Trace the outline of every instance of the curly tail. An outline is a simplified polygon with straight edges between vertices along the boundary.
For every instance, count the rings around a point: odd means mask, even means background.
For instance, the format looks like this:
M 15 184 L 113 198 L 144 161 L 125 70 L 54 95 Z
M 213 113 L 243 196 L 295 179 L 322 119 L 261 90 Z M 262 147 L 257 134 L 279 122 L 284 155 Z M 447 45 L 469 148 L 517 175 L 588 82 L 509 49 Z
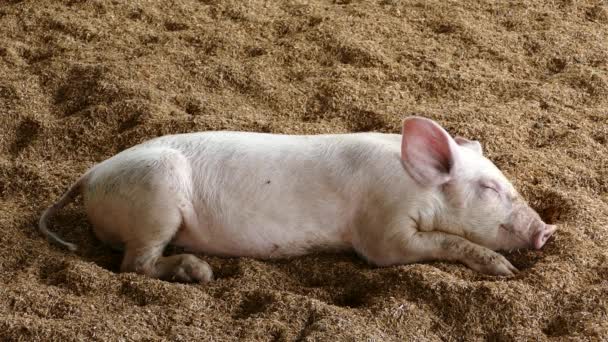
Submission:
M 39 222 L 39 231 L 48 239 L 52 242 L 54 242 L 67 248 L 71 251 L 77 251 L 77 245 L 63 240 L 56 234 L 48 230 L 48 220 L 53 216 L 62 208 L 73 200 L 79 193 L 84 182 L 86 175 L 84 175 L 70 187 L 68 191 L 64 193 L 60 200 L 55 203 L 44 211 L 41 216 Z

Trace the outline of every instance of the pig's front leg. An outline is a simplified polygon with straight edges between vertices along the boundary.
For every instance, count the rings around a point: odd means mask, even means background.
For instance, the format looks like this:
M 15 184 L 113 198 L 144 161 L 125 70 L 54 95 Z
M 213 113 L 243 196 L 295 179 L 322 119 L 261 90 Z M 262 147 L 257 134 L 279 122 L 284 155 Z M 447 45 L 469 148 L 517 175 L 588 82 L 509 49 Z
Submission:
M 487 274 L 505 276 L 511 276 L 519 271 L 502 255 L 496 252 L 458 236 L 441 232 L 416 232 L 407 241 L 404 252 L 404 258 L 410 262 L 438 260 L 458 261 L 479 272 Z
M 425 261 L 449 261 L 460 262 L 479 272 L 492 275 L 511 276 L 519 271 L 502 255 L 487 248 L 455 235 L 437 231 L 425 232 L 414 230 L 405 230 L 399 229 L 397 234 L 389 234 L 380 239 L 383 243 L 377 244 L 365 244 L 356 249 L 371 262 L 380 266 L 385 266 L 399 264 L 406 264 Z M 374 240 L 369 238 L 361 241 L 369 242 Z

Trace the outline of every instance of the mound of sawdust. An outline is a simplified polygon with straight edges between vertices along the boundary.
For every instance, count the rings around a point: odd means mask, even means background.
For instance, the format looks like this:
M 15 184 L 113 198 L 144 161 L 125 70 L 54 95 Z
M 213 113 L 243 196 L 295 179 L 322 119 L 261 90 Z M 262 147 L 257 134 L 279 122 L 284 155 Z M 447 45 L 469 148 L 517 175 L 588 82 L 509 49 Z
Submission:
M 0 338 L 4 340 L 276 340 L 442 340 L 446 339 L 537 340 L 551 337 L 608 339 L 608 7 L 601 1 L 398 1 L 162 1 L 43 0 L 37 1 L 4 1 L 0 6 L 0 219 Z M 268 262 L 243 258 L 227 259 L 206 257 L 219 279 L 210 285 L 182 285 L 116 272 L 121 255 L 95 241 L 80 205 L 69 206 L 54 220 L 53 229 L 82 248 L 76 255 L 48 244 L 34 228 L 40 212 L 57 198 L 86 168 L 136 143 L 162 134 L 207 130 L 246 130 L 283 133 L 315 133 L 359 131 L 399 132 L 401 119 L 413 113 L 439 120 L 451 133 L 480 140 L 488 156 L 507 174 L 544 219 L 561 227 L 556 236 L 543 250 L 514 253 L 507 256 L 522 272 L 514 278 L 500 279 L 478 274 L 461 265 L 441 262 L 373 269 L 352 254 L 320 255 Z

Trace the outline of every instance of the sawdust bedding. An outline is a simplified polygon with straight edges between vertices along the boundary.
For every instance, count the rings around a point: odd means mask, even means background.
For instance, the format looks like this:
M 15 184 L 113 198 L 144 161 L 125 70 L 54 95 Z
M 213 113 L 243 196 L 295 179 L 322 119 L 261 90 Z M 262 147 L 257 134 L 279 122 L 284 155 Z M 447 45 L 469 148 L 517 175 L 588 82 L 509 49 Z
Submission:
M 258 340 L 262 341 L 365 340 L 608 340 L 608 5 L 601 1 L 399 1 L 267 1 L 55 0 L 13 1 L 0 3 L 0 337 L 4 340 Z M 212 265 L 218 279 L 209 285 L 177 284 L 116 272 L 122 256 L 95 240 L 79 203 L 63 210 L 53 223 L 54 231 L 82 247 L 75 255 L 47 243 L 34 228 L 41 211 L 59 197 L 87 168 L 129 146 L 163 134 L 209 130 L 240 130 L 282 133 L 398 132 L 402 118 L 414 114 L 436 119 L 452 133 L 481 141 L 488 157 L 498 165 L 545 220 L 559 225 L 559 231 L 543 250 L 515 252 L 505 255 L 522 272 L 513 278 L 502 279 L 481 275 L 459 264 L 437 262 L 373 269 L 351 253 L 314 255 L 288 260 L 263 261 L 246 258 L 203 257 Z

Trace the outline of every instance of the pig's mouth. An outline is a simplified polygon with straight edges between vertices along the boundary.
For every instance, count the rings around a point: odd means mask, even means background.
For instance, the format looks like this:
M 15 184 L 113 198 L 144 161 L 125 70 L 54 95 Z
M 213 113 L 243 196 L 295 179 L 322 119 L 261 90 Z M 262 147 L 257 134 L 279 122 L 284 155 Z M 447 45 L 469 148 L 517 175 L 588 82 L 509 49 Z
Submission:
M 526 246 L 529 248 L 539 250 L 543 247 L 556 230 L 558 228 L 554 225 L 548 225 L 541 221 L 530 220 L 525 230 L 522 231 L 527 231 L 534 230 L 535 232 L 528 237 L 524 236 L 518 232 L 513 225 L 509 224 L 501 224 L 499 228 L 503 229 L 520 242 L 521 246 Z M 536 225 L 536 229 L 534 229 L 534 225 Z
M 512 236 L 516 238 L 520 243 L 522 245 L 529 245 L 529 239 L 528 239 L 521 235 L 517 233 L 512 225 L 508 224 L 501 224 L 499 227 L 507 232 Z

